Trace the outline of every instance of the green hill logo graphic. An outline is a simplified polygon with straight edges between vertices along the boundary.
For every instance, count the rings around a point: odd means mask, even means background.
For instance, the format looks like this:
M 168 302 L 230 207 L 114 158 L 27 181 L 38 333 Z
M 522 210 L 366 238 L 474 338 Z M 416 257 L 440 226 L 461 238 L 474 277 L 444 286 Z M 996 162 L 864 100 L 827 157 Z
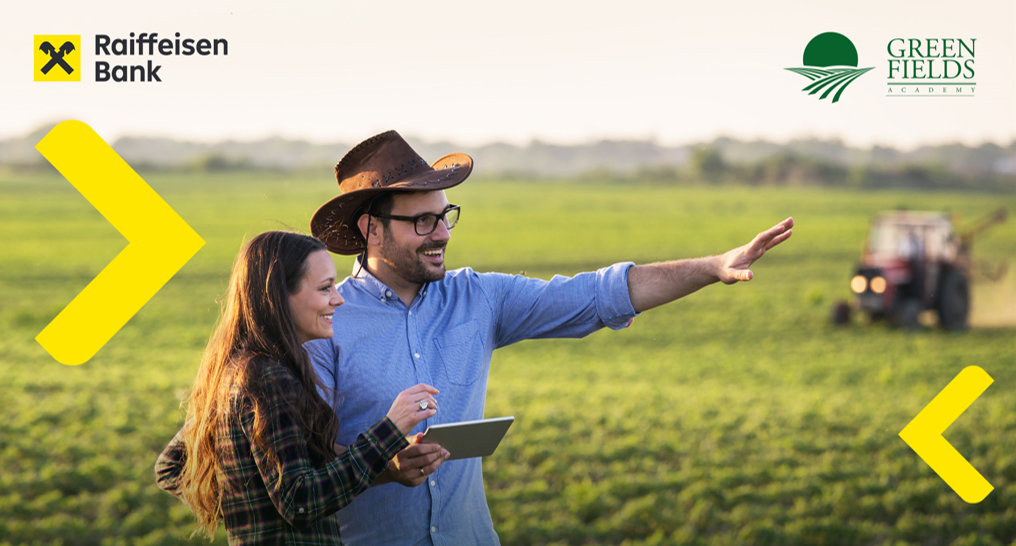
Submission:
M 837 103 L 848 84 L 875 67 L 857 68 L 858 56 L 856 48 L 846 36 L 835 32 L 827 32 L 815 36 L 807 45 L 804 52 L 802 68 L 787 68 L 785 69 L 806 76 L 812 82 L 802 89 L 812 95 L 822 92 L 818 100 L 826 99 L 832 93 L 831 103 Z

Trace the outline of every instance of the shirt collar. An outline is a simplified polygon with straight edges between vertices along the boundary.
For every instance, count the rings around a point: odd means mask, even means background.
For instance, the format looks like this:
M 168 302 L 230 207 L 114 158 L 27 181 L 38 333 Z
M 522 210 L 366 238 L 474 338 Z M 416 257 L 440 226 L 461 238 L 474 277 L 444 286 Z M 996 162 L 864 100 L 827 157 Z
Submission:
M 384 301 L 390 300 L 395 301 L 399 301 L 395 291 L 390 288 L 377 278 L 364 267 L 360 267 L 362 255 L 361 253 L 354 261 L 351 274 L 351 278 L 355 280 L 357 285 L 379 300 Z M 430 284 L 425 282 L 417 296 L 416 300 L 421 300 L 426 294 Z

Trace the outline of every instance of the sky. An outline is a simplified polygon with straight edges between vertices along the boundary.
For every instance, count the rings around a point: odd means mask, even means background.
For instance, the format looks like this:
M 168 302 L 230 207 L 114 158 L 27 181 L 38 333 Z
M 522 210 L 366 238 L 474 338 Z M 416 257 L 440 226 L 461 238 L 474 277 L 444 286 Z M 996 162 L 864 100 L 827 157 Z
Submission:
M 84 120 L 108 141 L 123 136 L 160 136 L 197 141 L 252 140 L 273 136 L 317 142 L 356 142 L 387 129 L 426 139 L 476 145 L 497 141 L 521 144 L 534 140 L 568 145 L 606 139 L 653 139 L 663 145 L 689 144 L 722 136 L 783 142 L 795 138 L 837 138 L 856 146 L 884 145 L 904 149 L 947 142 L 1008 144 L 1016 138 L 1016 4 L 1013 0 L 812 2 L 803 0 L 699 2 L 625 0 L 478 2 L 474 1 L 298 2 L 191 0 L 164 3 L 111 1 L 30 3 L 3 0 L 0 39 L 0 138 L 21 137 L 44 124 L 70 119 Z M 975 38 L 975 97 L 888 97 L 889 40 L 896 38 Z M 836 104 L 801 92 L 809 80 L 784 68 L 801 67 L 804 48 L 813 37 L 826 31 L 847 35 L 858 51 L 858 68 L 874 68 L 850 84 Z M 93 37 L 129 38 L 130 32 L 229 40 L 228 56 L 96 56 Z M 35 34 L 81 34 L 81 82 L 33 82 Z M 152 59 L 163 82 L 95 82 L 95 63 L 145 64 Z

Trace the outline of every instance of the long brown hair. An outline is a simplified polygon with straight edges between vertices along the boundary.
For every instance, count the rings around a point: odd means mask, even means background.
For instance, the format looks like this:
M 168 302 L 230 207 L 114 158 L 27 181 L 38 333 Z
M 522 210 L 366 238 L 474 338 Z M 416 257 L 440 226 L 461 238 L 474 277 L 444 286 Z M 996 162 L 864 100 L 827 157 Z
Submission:
M 307 268 L 307 257 L 313 252 L 326 250 L 318 239 L 290 232 L 273 231 L 257 235 L 246 244 L 236 258 L 220 320 L 204 353 L 199 371 L 187 403 L 187 423 L 185 427 L 186 460 L 182 476 L 182 496 L 199 520 L 195 533 L 203 531 L 211 539 L 222 516 L 220 508 L 221 486 L 216 476 L 220 463 L 217 451 L 216 429 L 229 417 L 231 391 L 247 397 L 254 405 L 253 441 L 266 453 L 270 465 L 282 466 L 273 447 L 267 443 L 266 402 L 267 389 L 278 388 L 262 379 L 265 368 L 272 360 L 287 368 L 302 385 L 304 392 L 290 409 L 305 438 L 312 458 L 325 463 L 335 458 L 333 445 L 339 429 L 338 417 L 317 391 L 331 392 L 320 384 L 296 330 L 289 303 L 289 295 L 298 292 Z M 264 484 L 268 487 L 277 487 L 281 484 Z

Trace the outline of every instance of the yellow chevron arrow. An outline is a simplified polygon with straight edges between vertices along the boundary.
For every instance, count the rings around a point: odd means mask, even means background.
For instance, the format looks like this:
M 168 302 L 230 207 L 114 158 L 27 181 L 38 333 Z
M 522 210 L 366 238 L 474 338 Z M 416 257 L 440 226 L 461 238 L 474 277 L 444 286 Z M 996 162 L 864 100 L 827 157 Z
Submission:
M 947 428 L 993 383 L 993 379 L 980 367 L 970 366 L 965 368 L 898 434 L 963 500 L 971 504 L 981 502 L 994 488 L 942 435 Z
M 66 365 L 80 365 L 94 356 L 189 259 L 203 246 L 204 242 L 144 180 L 89 126 L 79 121 L 65 121 L 56 126 L 35 147 L 128 241 L 128 245 L 60 313 L 35 339 L 58 361 Z

